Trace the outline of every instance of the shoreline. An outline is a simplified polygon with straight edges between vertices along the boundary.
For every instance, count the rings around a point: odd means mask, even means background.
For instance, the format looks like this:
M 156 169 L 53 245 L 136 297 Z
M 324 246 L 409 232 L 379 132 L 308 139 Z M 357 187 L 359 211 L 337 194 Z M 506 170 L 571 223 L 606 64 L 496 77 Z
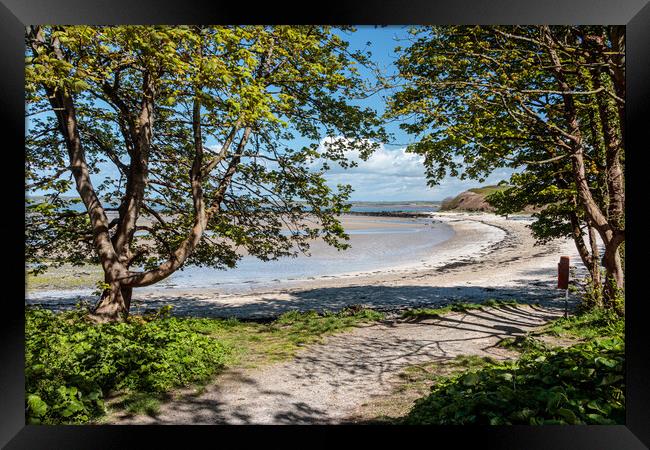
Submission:
M 442 213 L 438 216 L 438 212 L 415 213 L 393 212 L 361 212 L 358 216 L 417 219 L 430 220 L 429 224 L 436 223 L 443 223 L 450 227 L 453 233 L 451 237 L 433 245 L 434 254 L 417 261 L 396 263 L 386 267 L 361 270 L 346 270 L 339 273 L 293 278 L 278 278 L 271 281 L 247 281 L 235 283 L 224 282 L 215 287 L 178 287 L 161 284 L 139 289 L 140 296 L 157 296 L 163 294 L 190 295 L 209 293 L 218 297 L 235 297 L 254 294 L 261 295 L 317 287 L 339 281 L 372 278 L 381 278 L 387 275 L 436 270 L 441 271 L 449 267 L 462 265 L 458 261 L 464 261 L 486 254 L 502 245 L 502 241 L 507 240 L 509 231 L 505 228 L 496 226 L 470 218 L 465 218 L 466 213 L 462 213 L 460 218 L 448 217 Z M 53 302 L 57 300 L 68 300 L 65 295 L 79 300 L 90 296 L 89 292 L 95 288 L 89 286 L 80 286 L 76 288 L 57 288 L 27 289 L 28 294 L 52 294 L 31 299 L 35 302 Z M 377 222 L 371 224 L 376 227 L 397 228 L 412 226 L 407 222 Z M 366 227 L 356 221 L 365 217 L 352 217 L 345 231 L 353 232 Z M 225 287 L 232 284 L 241 285 L 247 284 L 249 288 L 246 292 L 233 292 L 221 291 Z
M 548 306 L 564 306 L 564 293 L 555 289 L 557 265 L 560 256 L 569 254 L 579 273 L 582 265 L 571 242 L 560 240 L 536 247 L 527 227 L 529 220 L 506 219 L 490 214 L 446 212 L 427 213 L 428 218 L 445 222 L 454 229 L 454 237 L 435 246 L 436 253 L 425 261 L 378 271 L 349 273 L 337 276 L 326 276 L 297 280 L 272 288 L 252 289 L 248 293 L 226 294 L 212 288 L 162 288 L 134 293 L 132 312 L 137 314 L 166 305 L 173 305 L 172 313 L 180 316 L 235 317 L 255 319 L 272 318 L 291 310 L 336 311 L 348 306 L 359 305 L 387 312 L 425 306 L 442 306 L 459 301 L 482 302 L 489 299 L 515 300 L 521 303 L 537 303 Z M 26 299 L 27 304 L 39 304 L 54 309 L 68 309 L 83 297 L 52 300 Z

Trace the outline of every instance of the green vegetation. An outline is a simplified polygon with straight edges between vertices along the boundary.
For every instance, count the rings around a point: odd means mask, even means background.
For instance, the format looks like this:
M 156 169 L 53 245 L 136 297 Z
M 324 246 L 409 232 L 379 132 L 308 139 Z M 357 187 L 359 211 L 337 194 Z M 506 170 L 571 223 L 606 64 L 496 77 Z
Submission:
M 480 303 L 467 303 L 463 302 L 434 308 L 420 308 L 410 309 L 402 313 L 402 318 L 409 319 L 423 320 L 423 319 L 440 317 L 451 312 L 464 312 L 476 309 L 481 309 L 486 307 L 513 306 L 517 305 L 517 302 L 513 300 L 498 300 L 490 299 Z
M 46 272 L 35 274 L 27 272 L 26 279 L 27 288 L 31 290 L 48 289 L 67 289 L 87 287 L 95 287 L 98 281 L 104 279 L 103 271 L 101 266 L 89 264 L 82 267 L 76 267 L 67 264 L 59 267 L 50 267 Z
M 525 424 L 529 425 L 552 424 L 607 424 L 624 423 L 624 342 L 617 337 L 578 345 L 564 349 L 525 355 L 517 362 L 496 364 L 477 371 L 454 376 L 436 384 L 429 396 L 418 401 L 405 420 L 409 424 Z
M 501 185 L 487 185 L 489 186 L 485 186 L 476 188 L 471 188 L 467 191 L 472 192 L 481 195 L 486 196 L 491 194 L 495 192 L 501 191 L 507 189 L 507 186 Z
M 160 409 L 160 404 L 163 397 L 160 393 L 140 392 L 135 392 L 128 395 L 120 402 L 115 404 L 114 406 L 124 410 L 131 414 L 146 414 L 150 416 L 156 416 Z
M 105 401 L 109 395 L 121 393 L 123 398 L 112 406 L 132 412 L 156 413 L 163 395 L 175 388 L 206 383 L 223 368 L 238 365 L 256 365 L 292 357 L 301 346 L 318 341 L 324 335 L 383 318 L 383 314 L 359 308 L 348 308 L 338 313 L 290 312 L 267 324 L 240 321 L 233 319 L 185 318 L 168 317 L 169 308 L 144 316 L 132 316 L 127 322 L 95 324 L 88 320 L 83 309 L 60 313 L 32 307 L 26 309 L 26 402 L 28 422 L 48 424 L 67 423 L 71 424 L 98 421 L 106 412 Z
M 199 381 L 204 381 L 225 365 L 230 349 L 217 340 L 193 330 L 190 322 L 175 318 L 138 318 L 125 323 L 94 325 L 86 320 L 81 310 L 57 314 L 39 308 L 26 308 L 26 372 L 27 418 L 30 423 L 84 423 L 104 414 L 104 397 L 110 391 L 123 389 L 147 392 L 163 392 L 177 386 Z
M 502 347 L 517 350 L 524 353 L 547 350 L 552 346 L 548 343 L 553 341 L 553 337 L 561 338 L 574 343 L 611 336 L 623 338 L 624 334 L 624 321 L 614 311 L 600 308 L 583 311 L 576 315 L 566 318 L 559 318 L 544 326 L 541 330 L 512 338 L 504 338 L 498 345 Z
M 400 422 L 401 418 L 407 415 L 414 402 L 421 397 L 427 395 L 432 385 L 438 380 L 460 371 L 475 370 L 492 364 L 496 361 L 489 357 L 482 357 L 474 355 L 459 355 L 452 359 L 413 365 L 406 368 L 398 374 L 400 381 L 397 387 L 384 395 L 378 396 L 371 399 L 363 405 L 362 419 L 356 423 L 375 424 L 395 424 Z
M 486 186 L 468 189 L 454 197 L 448 197 L 441 202 L 440 210 L 457 210 L 480 211 L 492 211 L 493 209 L 492 205 L 488 202 L 488 196 L 495 193 L 503 191 L 509 187 L 505 185 L 489 185 Z M 478 198 L 474 195 L 468 195 L 469 193 L 478 195 Z
M 568 336 L 586 340 L 600 337 L 611 336 L 616 336 L 623 337 L 625 324 L 623 319 L 617 315 L 614 311 L 602 309 L 594 309 L 578 315 L 570 317 L 566 319 L 562 318 L 554 321 L 545 327 L 544 333 L 559 336 Z
M 548 350 L 548 346 L 545 342 L 528 334 L 523 336 L 518 336 L 510 338 L 503 338 L 497 345 L 500 347 L 515 350 L 520 352 L 523 354 L 531 352 Z
M 625 32 L 622 26 L 418 26 L 411 29 L 413 36 L 406 45 L 396 48 L 398 77 L 385 81 L 395 88 L 388 100 L 385 118 L 404 120 L 399 127 L 417 138 L 406 150 L 423 156 L 426 176 L 430 187 L 439 184 L 448 176 L 484 182 L 495 170 L 507 167 L 514 169 L 506 189 L 494 191 L 485 198 L 465 193 L 449 201 L 447 209 L 488 210 L 488 206 L 498 214 L 506 215 L 525 210 L 535 210 L 530 228 L 540 243 L 559 238 L 572 238 L 595 286 L 602 290 L 602 304 L 622 314 L 623 310 L 615 300 L 618 289 L 624 288 L 624 276 L 619 249 L 625 240 L 625 132 Z M 596 244 L 597 235 L 606 249 L 603 254 Z M 604 277 L 600 272 L 601 259 L 605 268 Z
M 488 363 L 478 370 L 471 369 L 462 373 L 436 379 L 436 383 L 428 396 L 417 401 L 408 415 L 400 422 L 408 424 L 524 424 L 528 425 L 551 424 L 624 424 L 624 322 L 614 312 L 599 310 L 564 319 L 553 321 L 541 334 L 590 340 L 565 348 L 552 348 L 532 336 L 501 341 L 502 346 L 522 350 L 522 356 L 516 361 Z
M 497 363 L 493 358 L 474 355 L 458 355 L 452 359 L 440 362 L 420 364 L 408 367 L 398 376 L 407 383 L 401 386 L 398 391 L 402 392 L 408 389 L 418 389 L 429 385 L 433 382 L 460 371 L 474 371 Z
M 358 308 L 348 308 L 336 313 L 327 312 L 319 313 L 313 311 L 305 312 L 291 311 L 282 315 L 271 323 L 244 322 L 233 319 L 184 319 L 191 321 L 195 330 L 205 332 L 234 349 L 232 364 L 248 367 L 254 367 L 291 358 L 303 346 L 319 342 L 322 337 L 328 334 L 344 331 L 360 324 L 383 319 L 384 315 L 375 311 Z

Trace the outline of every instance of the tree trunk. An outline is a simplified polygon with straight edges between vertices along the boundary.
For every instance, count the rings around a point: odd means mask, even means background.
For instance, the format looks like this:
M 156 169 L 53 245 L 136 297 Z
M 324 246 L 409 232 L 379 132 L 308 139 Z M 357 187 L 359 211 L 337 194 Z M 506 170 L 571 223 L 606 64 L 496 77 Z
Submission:
M 588 249 L 585 244 L 580 226 L 580 223 L 576 213 L 571 211 L 570 216 L 570 220 L 572 228 L 572 234 L 576 248 L 577 249 L 583 263 L 586 267 L 591 268 L 593 261 L 593 255 L 590 254 Z
M 598 245 L 596 238 L 596 231 L 593 226 L 589 225 L 588 230 L 589 239 L 591 250 L 591 262 L 590 271 L 592 275 L 592 279 L 595 286 L 600 286 L 601 281 L 600 272 L 600 261 Z
M 563 93 L 564 113 L 571 138 L 571 153 L 574 177 L 578 194 L 578 198 L 587 215 L 590 225 L 594 226 L 600 235 L 605 245 L 604 263 L 606 270 L 604 290 L 604 301 L 606 306 L 618 308 L 617 296 L 623 288 L 623 275 L 618 248 L 625 238 L 624 230 L 613 226 L 593 198 L 587 178 L 584 160 L 584 149 L 582 141 L 576 104 L 572 95 Z M 559 87 L 565 92 L 570 92 L 571 89 L 565 77 L 565 71 L 556 50 L 557 46 L 548 26 L 543 26 L 544 36 L 548 46 L 548 53 L 554 65 L 554 70 Z M 622 178 L 615 178 L 615 183 L 623 183 Z M 615 193 L 609 192 L 611 202 Z M 618 200 L 623 200 L 619 196 Z
M 91 316 L 92 319 L 98 322 L 111 322 L 125 320 L 128 316 L 130 306 L 132 291 L 132 287 L 122 287 L 119 281 L 115 281 L 108 284 L 111 286 L 104 291 Z
M 583 263 L 589 271 L 591 282 L 591 288 L 587 287 L 586 295 L 584 299 L 584 306 L 589 309 L 602 307 L 602 293 L 599 258 L 599 252 L 596 239 L 596 230 L 591 225 L 587 224 L 589 241 L 590 244 L 589 249 L 585 244 L 579 220 L 575 212 L 570 212 L 570 218 L 574 242 Z M 576 207 L 575 199 L 574 201 L 574 207 Z
M 601 277 L 600 268 L 600 259 L 598 245 L 596 238 L 596 231 L 594 227 L 588 224 L 588 232 L 591 251 L 591 265 L 589 266 L 592 282 L 592 295 L 594 298 L 595 307 L 600 308 L 603 306 Z
M 621 241 L 617 239 L 613 239 L 606 247 L 603 261 L 606 271 L 604 283 L 604 302 L 607 307 L 615 309 L 620 315 L 624 315 L 623 305 L 618 303 L 618 298 L 624 289 L 624 275 L 620 255 L 618 249 L 620 245 Z

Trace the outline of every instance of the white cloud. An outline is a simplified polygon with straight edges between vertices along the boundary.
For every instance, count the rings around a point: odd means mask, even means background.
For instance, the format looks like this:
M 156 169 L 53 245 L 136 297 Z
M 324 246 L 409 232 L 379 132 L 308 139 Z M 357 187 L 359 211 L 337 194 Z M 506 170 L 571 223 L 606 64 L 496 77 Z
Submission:
M 406 152 L 406 148 L 397 148 L 391 149 L 382 145 L 365 161 L 361 160 L 355 151 L 347 152 L 348 159 L 357 163 L 357 167 L 344 169 L 336 164 L 330 164 L 331 168 L 326 174 L 328 185 L 334 188 L 337 184 L 349 184 L 353 187 L 352 200 L 363 201 L 441 200 L 446 197 L 453 196 L 470 188 L 488 184 L 495 184 L 502 180 L 507 180 L 513 171 L 509 169 L 497 169 L 482 183 L 475 180 L 461 180 L 457 178 L 447 177 L 437 186 L 431 188 L 427 186 L 422 156 Z M 320 163 L 314 163 L 313 168 L 319 167 Z
M 355 151 L 345 153 L 349 161 L 354 161 L 359 166 L 349 170 L 341 168 L 338 164 L 333 164 L 329 173 L 346 173 L 351 170 L 355 173 L 374 174 L 386 176 L 412 177 L 421 178 L 424 174 L 423 161 L 423 157 L 412 153 L 407 153 L 405 148 L 389 149 L 382 145 L 364 162 Z

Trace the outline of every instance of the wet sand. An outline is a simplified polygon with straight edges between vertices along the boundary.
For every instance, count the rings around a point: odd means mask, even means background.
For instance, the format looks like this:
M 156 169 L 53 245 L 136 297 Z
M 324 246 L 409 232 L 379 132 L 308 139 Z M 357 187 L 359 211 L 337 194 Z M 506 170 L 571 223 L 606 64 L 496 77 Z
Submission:
M 430 213 L 431 218 L 447 223 L 455 232 L 451 238 L 435 247 L 435 252 L 422 260 L 369 272 L 354 272 L 343 275 L 318 277 L 283 282 L 275 290 L 266 286 L 252 287 L 248 293 L 226 294 L 216 288 L 184 289 L 156 288 L 134 292 L 132 311 L 136 313 L 166 305 L 172 305 L 174 314 L 217 317 L 270 318 L 290 310 L 338 310 L 350 305 L 360 305 L 393 312 L 408 308 L 447 304 L 459 301 L 481 302 L 489 299 L 516 300 L 522 303 L 538 303 L 542 305 L 558 307 L 564 305 L 564 292 L 556 289 L 557 262 L 562 255 L 570 256 L 579 277 L 585 271 L 570 240 L 558 240 L 537 247 L 527 226 L 531 220 L 506 219 L 490 214 L 442 213 Z M 80 298 L 43 301 L 31 298 L 28 303 L 42 303 L 56 309 L 68 307 Z M 367 228 L 365 221 L 377 222 L 369 217 L 354 217 L 349 221 L 350 231 L 354 227 Z M 381 226 L 399 227 L 406 225 L 386 223 Z

